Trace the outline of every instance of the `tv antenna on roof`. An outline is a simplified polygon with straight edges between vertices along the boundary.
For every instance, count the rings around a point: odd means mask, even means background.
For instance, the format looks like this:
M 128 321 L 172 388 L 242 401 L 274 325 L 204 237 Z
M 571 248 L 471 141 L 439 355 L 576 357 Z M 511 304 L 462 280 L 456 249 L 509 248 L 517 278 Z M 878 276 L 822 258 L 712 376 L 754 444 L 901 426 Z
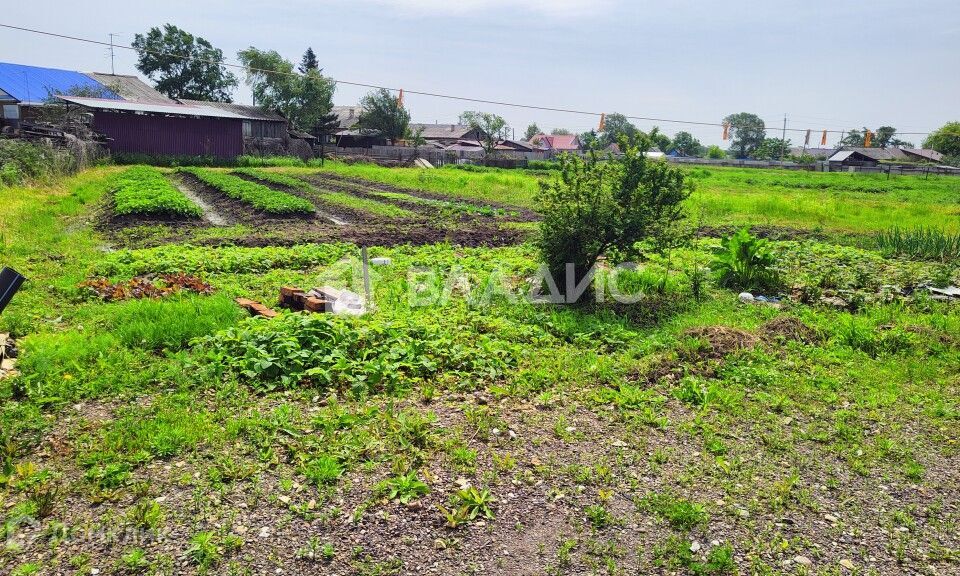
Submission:
M 109 33 L 109 50 L 111 65 L 111 75 L 115 75 L 114 60 L 114 36 L 121 36 L 117 33 Z

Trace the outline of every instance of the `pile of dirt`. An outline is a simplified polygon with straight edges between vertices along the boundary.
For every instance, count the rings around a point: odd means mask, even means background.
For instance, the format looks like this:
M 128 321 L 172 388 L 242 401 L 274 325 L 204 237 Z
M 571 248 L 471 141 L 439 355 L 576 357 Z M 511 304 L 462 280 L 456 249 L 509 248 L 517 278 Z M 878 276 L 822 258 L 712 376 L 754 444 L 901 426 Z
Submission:
M 113 283 L 104 278 L 98 278 L 80 283 L 79 287 L 87 290 L 100 299 L 107 301 L 117 301 L 129 299 L 150 298 L 162 297 L 176 292 L 185 291 L 200 294 L 211 294 L 214 290 L 213 286 L 203 281 L 197 277 L 185 274 L 163 274 L 158 279 L 147 276 L 141 276 L 135 277 L 128 281 Z
M 683 336 L 703 341 L 707 344 L 701 351 L 701 357 L 721 359 L 730 354 L 745 349 L 752 349 L 758 342 L 757 336 L 741 329 L 724 326 L 704 326 L 687 329 L 683 332 Z
M 816 344 L 822 340 L 820 336 L 815 330 L 796 318 L 788 316 L 778 316 L 763 324 L 759 330 L 760 337 L 765 341 L 772 342 L 797 341 L 806 344 Z

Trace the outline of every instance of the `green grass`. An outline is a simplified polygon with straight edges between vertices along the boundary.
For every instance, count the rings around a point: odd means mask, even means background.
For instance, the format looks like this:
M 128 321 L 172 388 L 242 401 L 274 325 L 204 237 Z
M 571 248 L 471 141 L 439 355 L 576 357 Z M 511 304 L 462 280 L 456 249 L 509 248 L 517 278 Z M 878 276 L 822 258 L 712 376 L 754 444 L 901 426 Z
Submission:
M 218 190 L 229 197 L 239 200 L 267 213 L 279 215 L 288 214 L 306 214 L 313 213 L 315 209 L 311 203 L 301 198 L 228 174 L 208 169 L 196 168 L 182 168 L 181 170 L 192 175 L 204 183 Z
M 197 217 L 202 216 L 202 210 L 171 184 L 159 169 L 145 166 L 135 166 L 125 170 L 115 178 L 113 185 L 114 212 L 118 215 L 142 214 L 147 215 L 167 215 Z
M 696 183 L 696 189 L 688 202 L 689 213 L 713 225 L 772 225 L 850 233 L 867 233 L 898 225 L 902 227 L 927 226 L 941 227 L 949 231 L 960 231 L 957 205 L 960 201 L 960 179 L 947 176 L 896 176 L 889 179 L 883 175 L 727 168 L 698 168 L 687 169 L 688 176 Z M 416 168 L 386 168 L 373 165 L 328 163 L 325 170 L 352 177 L 357 177 L 394 185 L 437 192 L 474 201 L 502 202 L 533 209 L 539 181 L 554 176 L 537 172 L 511 171 L 487 171 L 476 173 L 450 168 L 428 170 Z
M 1 258 L 31 279 L 0 318 L 18 340 L 20 377 L 0 379 L 0 530 L 26 517 L 38 538 L 0 553 L 0 573 L 25 565 L 171 572 L 178 561 L 224 573 L 241 572 L 253 547 L 276 569 L 310 559 L 337 573 L 395 570 L 394 549 L 411 572 L 428 545 L 442 572 L 467 551 L 483 570 L 511 571 L 515 557 L 537 573 L 777 573 L 798 554 L 812 558 L 822 573 L 841 573 L 840 558 L 862 565 L 859 533 L 874 535 L 877 570 L 955 572 L 960 548 L 951 501 L 960 443 L 960 313 L 954 304 L 888 294 L 887 285 L 914 287 L 955 271 L 934 262 L 885 258 L 880 251 L 815 241 L 770 241 L 777 267 L 797 296 L 782 307 L 739 304 L 736 293 L 706 281 L 699 302 L 691 295 L 690 271 L 709 262 L 716 239 L 704 239 L 665 255 L 647 254 L 640 270 L 623 276 L 623 289 L 649 292 L 638 306 L 561 307 L 530 304 L 523 299 L 537 268 L 536 250 L 530 245 L 474 249 L 448 245 L 370 247 L 370 256 L 390 256 L 393 264 L 370 269 L 375 311 L 358 318 L 285 313 L 275 320 L 249 319 L 229 302 L 233 296 L 250 296 L 273 306 L 279 287 L 331 284 L 363 291 L 356 247 L 340 244 L 263 247 L 166 245 L 107 253 L 87 218 L 110 192 L 111 167 L 82 173 L 49 188 L 20 188 L 0 205 Z M 118 278 L 175 271 L 201 273 L 217 295 L 110 303 L 85 298 L 75 285 L 94 274 Z M 752 344 L 717 352 L 724 342 L 688 336 L 690 328 L 718 326 Z M 162 549 L 121 540 L 128 529 L 164 531 Z M 767 332 L 782 322 L 802 322 L 816 338 L 809 342 Z M 79 539 L 59 543 L 62 534 L 103 534 L 115 546 Z M 416 529 L 416 541 L 380 528 L 388 523 Z M 930 204 L 953 210 L 947 193 L 930 190 Z M 841 310 L 818 301 L 823 294 L 847 300 L 850 308 Z M 875 198 L 917 191 L 837 193 Z M 528 495 L 551 506 L 531 514 Z
M 960 233 L 949 233 L 937 228 L 926 228 L 904 229 L 896 226 L 887 230 L 881 231 L 877 234 L 876 243 L 879 250 L 887 256 L 901 256 L 913 259 L 946 262 L 960 260 Z

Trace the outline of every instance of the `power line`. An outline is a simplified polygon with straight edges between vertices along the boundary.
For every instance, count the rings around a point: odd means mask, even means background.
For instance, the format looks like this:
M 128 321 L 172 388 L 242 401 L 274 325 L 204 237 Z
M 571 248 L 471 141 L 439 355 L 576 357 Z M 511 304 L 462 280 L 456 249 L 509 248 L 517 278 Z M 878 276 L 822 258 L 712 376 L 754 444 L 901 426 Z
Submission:
M 255 68 L 214 59 L 209 59 L 148 49 L 136 49 L 131 46 L 118 45 L 108 42 L 0 23 L 0 27 L 25 32 L 74 41 L 106 46 L 112 50 L 118 48 L 136 52 L 142 51 L 156 55 L 197 61 L 219 66 L 241 69 L 248 73 L 260 73 L 300 77 L 305 75 L 299 73 Z M 405 94 L 410 94 L 468 102 L 525 109 L 600 117 L 605 113 L 566 108 L 542 106 L 445 94 L 433 92 L 403 89 Z M 696 126 L 723 127 L 725 123 L 673 119 L 628 115 L 623 116 L 630 120 L 678 124 Z M 399 92 L 402 89 L 369 83 L 343 80 L 334 78 L 334 82 L 345 85 Z M 783 132 L 807 133 L 807 128 L 782 128 Z M 927 135 L 932 132 L 896 132 L 901 135 Z M 829 130 L 825 133 L 844 134 L 851 130 Z M 765 127 L 764 132 L 775 129 Z

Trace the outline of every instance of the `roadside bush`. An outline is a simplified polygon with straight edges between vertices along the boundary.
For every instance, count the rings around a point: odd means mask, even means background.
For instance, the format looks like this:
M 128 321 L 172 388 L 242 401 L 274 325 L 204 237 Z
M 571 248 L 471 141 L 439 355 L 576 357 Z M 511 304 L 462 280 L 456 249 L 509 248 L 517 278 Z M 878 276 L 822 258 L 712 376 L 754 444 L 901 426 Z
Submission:
M 255 208 L 271 214 L 309 214 L 315 211 L 314 206 L 307 200 L 231 175 L 204 169 L 194 168 L 184 168 L 180 171 L 190 174 L 202 182 L 218 190 L 228 196 L 246 203 Z
M 158 169 L 145 166 L 136 166 L 126 170 L 116 178 L 112 186 L 114 193 L 114 210 L 117 215 L 140 214 L 159 214 L 200 217 L 203 211 L 174 187 Z
M 712 266 L 719 284 L 724 287 L 743 290 L 763 290 L 776 289 L 780 283 L 778 274 L 774 267 L 776 260 L 768 245 L 768 241 L 754 236 L 744 227 L 731 236 L 723 239 L 720 246 L 715 252 L 715 259 Z
M 636 147 L 620 143 L 625 152 L 619 159 L 602 161 L 597 153 L 592 153 L 585 158 L 569 155 L 560 156 L 561 172 L 553 181 L 542 183 L 537 199 L 537 210 L 542 216 L 537 242 L 542 258 L 561 293 L 566 294 L 587 277 L 597 260 L 612 248 L 630 256 L 638 242 L 645 239 L 659 240 L 672 234 L 677 222 L 684 218 L 682 203 L 689 196 L 692 186 L 685 181 L 683 171 L 666 163 L 648 160 L 644 154 L 651 146 L 649 139 L 643 136 Z M 567 285 L 566 270 L 569 265 L 573 266 L 575 284 Z

